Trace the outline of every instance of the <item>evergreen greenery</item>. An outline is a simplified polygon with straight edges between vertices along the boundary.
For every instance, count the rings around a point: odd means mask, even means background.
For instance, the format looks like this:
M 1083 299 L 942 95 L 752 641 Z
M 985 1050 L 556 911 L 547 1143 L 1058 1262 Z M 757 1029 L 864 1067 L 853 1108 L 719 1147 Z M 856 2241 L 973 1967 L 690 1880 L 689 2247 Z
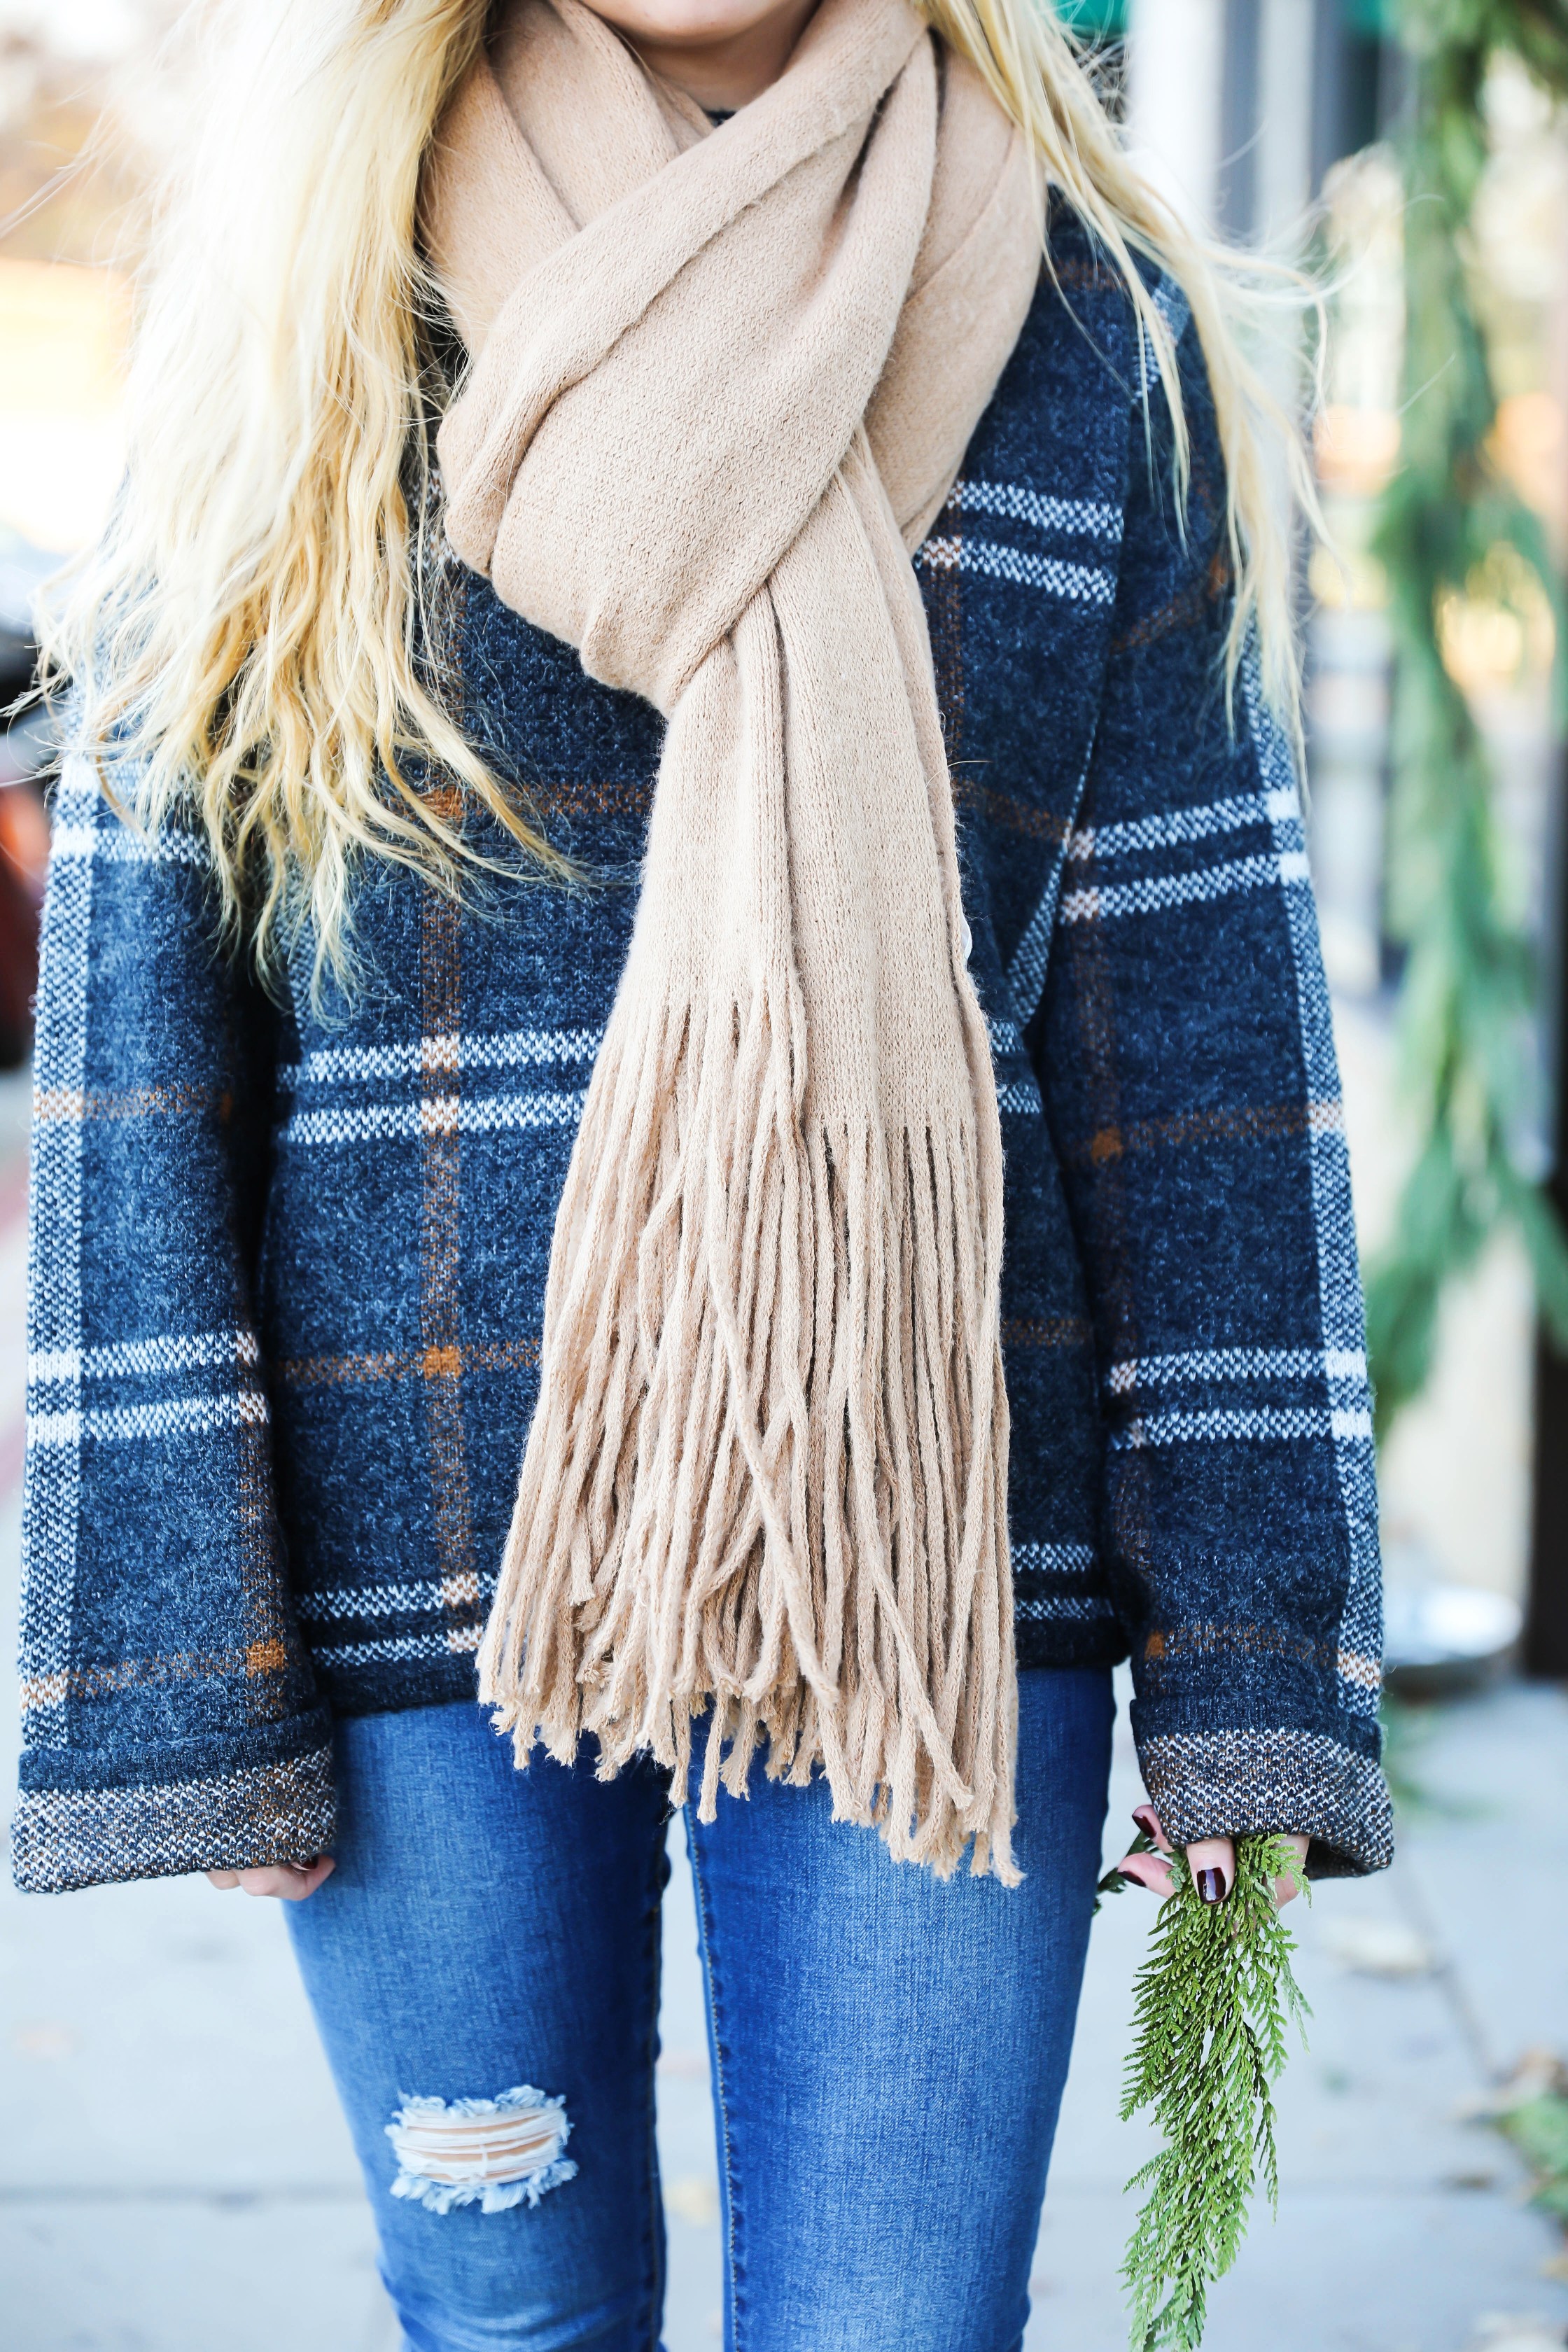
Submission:
M 1512 2142 L 1531 2169 L 1533 2184 L 1531 2201 L 1568 2226 L 1568 2098 L 1559 2085 L 1542 2090 L 1538 2095 L 1505 2109 L 1496 2118 L 1497 2127 Z
M 1147 2189 L 1121 2272 L 1131 2301 L 1132 2352 L 1194 2352 L 1203 2336 L 1208 2287 L 1232 2266 L 1244 2231 L 1248 2200 L 1259 2173 L 1273 2204 L 1278 2191 L 1271 2089 L 1286 2061 L 1288 2028 L 1301 2029 L 1308 2011 L 1290 1966 L 1296 1942 L 1280 1919 L 1273 1888 L 1277 1877 L 1306 1884 L 1294 1851 L 1279 1839 L 1257 1836 L 1237 1841 L 1237 1880 L 1226 1901 L 1203 1904 L 1182 1853 L 1169 1857 L 1176 1890 L 1163 1905 L 1148 1957 L 1137 1979 L 1133 2041 L 1124 2081 L 1123 2119 L 1148 2107 L 1163 2145 L 1127 2186 Z
M 1369 1348 L 1380 1431 L 1423 1385 L 1432 1364 L 1441 1294 L 1503 1223 L 1511 1223 L 1528 1247 L 1544 1321 L 1560 1345 L 1568 1346 L 1568 1247 L 1546 1194 L 1521 1162 L 1521 1140 L 1528 1107 L 1534 980 L 1528 943 L 1506 899 L 1489 759 L 1467 698 L 1442 659 L 1441 614 L 1507 551 L 1538 581 L 1558 612 L 1561 677 L 1562 598 L 1540 525 L 1492 460 L 1496 401 L 1472 289 L 1471 214 L 1488 155 L 1481 97 L 1495 54 L 1510 50 L 1553 97 L 1568 96 L 1568 13 L 1561 0 L 1403 0 L 1399 25 L 1415 79 L 1405 137 L 1406 330 L 1402 462 L 1384 498 L 1375 549 L 1389 576 L 1394 648 L 1394 779 L 1389 833 L 1388 928 L 1408 950 L 1401 1003 L 1405 1065 L 1416 1098 L 1422 1141 L 1402 1197 L 1394 1241 L 1368 1269 Z

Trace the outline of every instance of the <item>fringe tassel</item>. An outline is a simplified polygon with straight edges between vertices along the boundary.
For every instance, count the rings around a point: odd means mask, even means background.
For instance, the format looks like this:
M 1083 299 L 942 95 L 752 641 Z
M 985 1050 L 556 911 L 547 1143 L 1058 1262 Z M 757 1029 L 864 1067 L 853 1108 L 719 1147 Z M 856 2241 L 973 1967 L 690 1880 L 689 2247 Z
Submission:
M 892 1854 L 951 1874 L 963 1857 L 1011 1885 L 1016 1701 L 1005 1503 L 1006 1415 L 996 1323 L 998 1234 L 987 1230 L 976 1135 L 810 1127 L 802 1118 L 799 1002 L 790 985 L 723 1013 L 667 1006 L 646 1024 L 614 1021 L 597 1066 L 558 1219 L 546 1300 L 542 1384 L 494 1606 L 480 1654 L 480 1688 L 524 1765 L 537 1742 L 564 1763 L 593 1733 L 604 1779 L 645 1750 L 673 1772 L 675 1802 L 687 1798 L 693 1717 L 713 1711 L 698 1811 L 713 1819 L 719 1782 L 739 1796 L 764 1738 L 768 1773 L 802 1784 L 820 1766 L 838 1819 L 877 1826 Z

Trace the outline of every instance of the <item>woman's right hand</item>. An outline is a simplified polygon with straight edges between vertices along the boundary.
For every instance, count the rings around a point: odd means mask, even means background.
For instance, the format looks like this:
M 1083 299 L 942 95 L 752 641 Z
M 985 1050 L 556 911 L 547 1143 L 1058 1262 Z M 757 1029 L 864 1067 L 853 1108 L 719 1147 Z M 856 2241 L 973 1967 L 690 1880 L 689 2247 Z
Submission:
M 1133 1810 L 1132 1818 L 1155 1850 L 1129 1853 L 1116 1867 L 1121 1876 L 1165 1899 L 1174 1892 L 1174 1881 L 1167 1857 L 1174 1853 L 1153 1806 L 1146 1802 Z M 1218 1903 L 1227 1898 L 1236 1878 L 1236 1843 L 1227 1837 L 1191 1842 L 1184 1849 L 1185 1858 L 1203 1902 Z M 1280 1876 L 1273 1881 L 1277 1906 L 1282 1908 L 1300 1891 L 1297 1879 Z M 1310 1842 L 1305 1834 L 1289 1833 L 1282 1838 L 1304 1867 Z
M 291 1901 L 303 1900 L 314 1892 L 335 1868 L 333 1858 L 322 1855 L 307 1862 L 231 1870 L 210 1870 L 205 1874 L 210 1883 L 220 1891 L 241 1889 L 251 1895 L 266 1895 Z

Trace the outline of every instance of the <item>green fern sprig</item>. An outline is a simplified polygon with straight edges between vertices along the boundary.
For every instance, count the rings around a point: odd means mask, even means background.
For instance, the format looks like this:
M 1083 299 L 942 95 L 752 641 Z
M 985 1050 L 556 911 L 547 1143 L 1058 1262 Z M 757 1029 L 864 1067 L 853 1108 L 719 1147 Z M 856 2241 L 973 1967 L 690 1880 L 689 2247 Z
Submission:
M 1203 1904 L 1182 1853 L 1169 1857 L 1176 1891 L 1162 1905 L 1151 1952 L 1135 1982 L 1134 2039 L 1124 2080 L 1123 2120 L 1148 2107 L 1164 2144 L 1127 2186 L 1147 2189 L 1121 2272 L 1131 2302 L 1132 2352 L 1195 2352 L 1202 2340 L 1208 2287 L 1229 2269 L 1239 2248 L 1253 2186 L 1260 2173 L 1272 2207 L 1278 2202 L 1273 2086 L 1285 2064 L 1290 2027 L 1303 2035 L 1308 2008 L 1290 1967 L 1296 1941 L 1280 1920 L 1272 1885 L 1277 1877 L 1305 1884 L 1297 1854 L 1279 1839 L 1258 1836 L 1238 1840 L 1236 1884 L 1223 1904 Z

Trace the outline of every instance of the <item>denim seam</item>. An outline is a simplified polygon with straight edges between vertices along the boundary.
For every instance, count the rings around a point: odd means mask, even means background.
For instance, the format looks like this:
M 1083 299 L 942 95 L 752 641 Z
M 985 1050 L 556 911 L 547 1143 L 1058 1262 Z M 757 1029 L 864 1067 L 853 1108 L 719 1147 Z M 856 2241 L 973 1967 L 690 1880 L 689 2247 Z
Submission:
M 740 2271 L 738 2204 L 721 2045 L 721 1999 L 710 1903 L 697 1836 L 693 1832 L 690 1805 L 686 1810 L 689 1856 L 692 1874 L 704 1967 L 705 1990 L 713 2071 L 713 2099 L 719 2121 L 723 2157 L 725 2216 L 727 2231 L 726 2298 L 729 2322 L 725 2352 L 742 2352 L 740 2326 Z
M 663 1839 L 655 1841 L 650 1864 L 651 1877 L 645 1916 L 645 1992 L 646 2175 L 647 2189 L 645 2277 L 648 2285 L 647 2340 L 650 2352 L 661 2352 L 662 2321 L 668 2267 L 662 2228 L 662 2186 L 657 2146 L 657 2096 L 656 2083 L 662 1954 L 662 1886 L 659 1865 L 665 1851 Z

